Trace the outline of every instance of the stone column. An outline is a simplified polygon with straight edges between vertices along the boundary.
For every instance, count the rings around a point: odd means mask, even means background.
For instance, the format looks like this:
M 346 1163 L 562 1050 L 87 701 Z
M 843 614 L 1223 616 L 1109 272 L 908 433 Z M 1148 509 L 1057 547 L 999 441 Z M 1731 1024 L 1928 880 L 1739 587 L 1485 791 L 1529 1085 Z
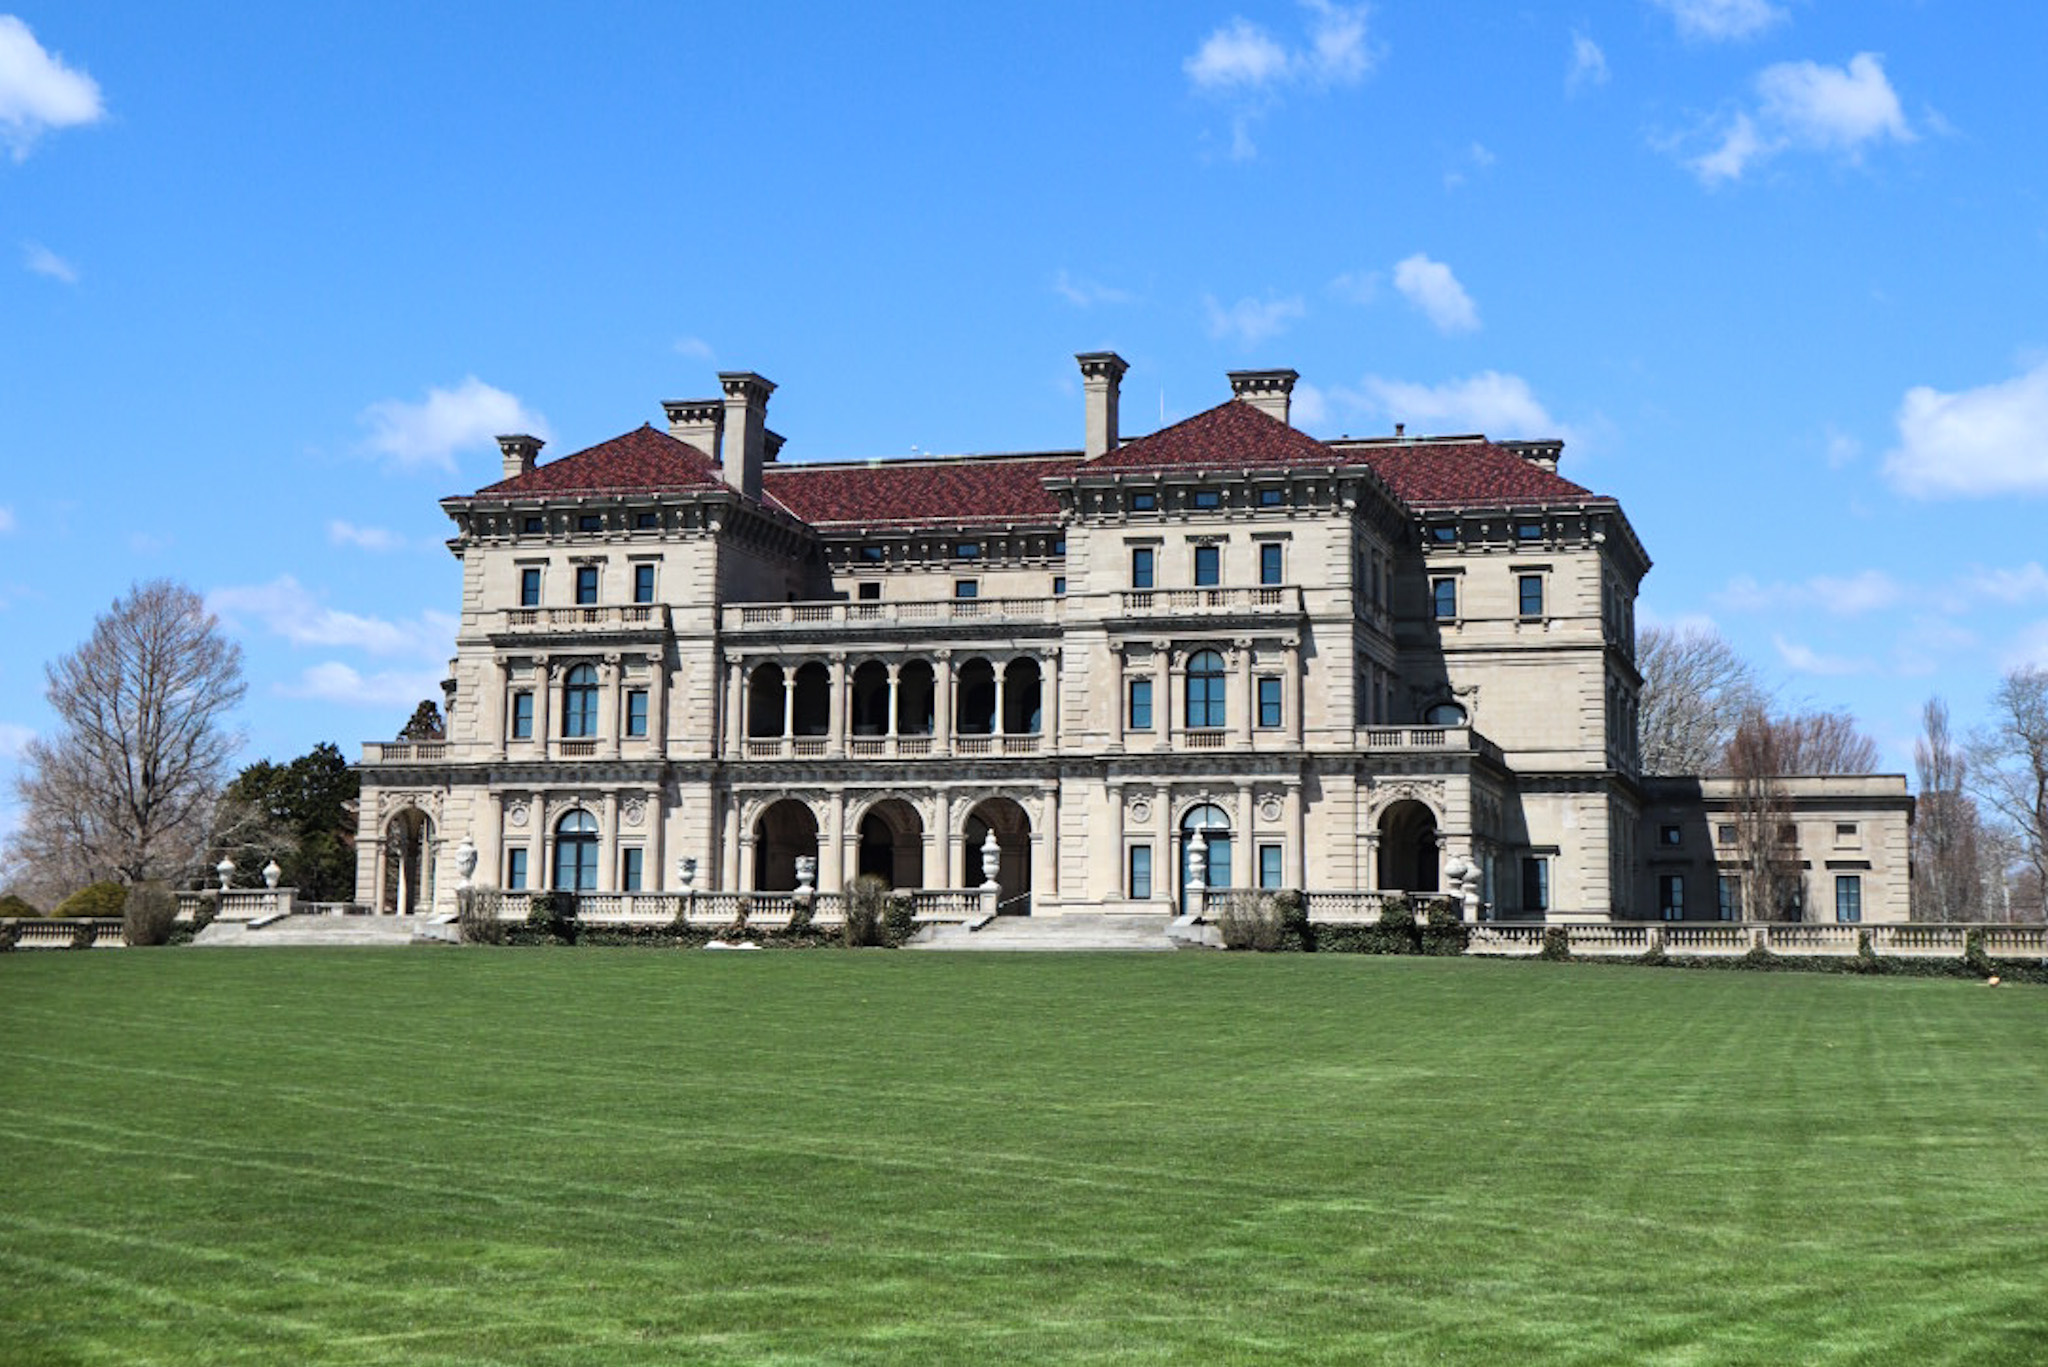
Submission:
M 823 893 L 840 893 L 845 887 L 845 860 L 846 828 L 845 795 L 843 788 L 835 787 L 828 790 L 826 821 L 819 840 L 820 869 L 817 887 Z
M 1285 648 L 1284 665 L 1286 681 L 1283 685 L 1284 703 L 1291 715 L 1288 720 L 1287 733 L 1292 747 L 1298 751 L 1304 740 L 1305 714 L 1305 685 L 1303 677 L 1303 666 L 1299 643 L 1291 640 Z
M 728 759 L 737 759 L 743 752 L 743 739 L 746 729 L 746 706 L 748 691 L 748 670 L 741 656 L 729 655 L 724 659 L 727 671 L 726 711 L 722 750 Z
M 507 758 L 508 750 L 511 698 L 513 690 L 509 664 L 502 658 L 495 659 L 492 667 L 497 683 L 497 694 L 495 742 L 492 747 L 493 756 L 501 761 Z
M 794 737 L 794 697 L 796 689 L 796 669 L 785 663 L 783 673 L 785 695 L 781 736 L 787 740 Z
M 1236 727 L 1239 743 L 1248 750 L 1252 745 L 1256 715 L 1256 701 L 1253 683 L 1253 642 L 1248 639 L 1239 639 L 1235 643 L 1237 681 L 1240 691 L 1240 699 L 1236 711 Z
M 1257 841 L 1255 833 L 1255 810 L 1251 783 L 1242 780 L 1237 787 L 1233 824 L 1237 826 L 1239 843 L 1233 870 L 1233 886 L 1241 888 L 1255 888 L 1257 884 Z
M 548 657 L 537 655 L 533 659 L 535 703 L 534 733 L 533 742 L 542 758 L 549 756 L 554 731 L 551 678 L 552 662 Z
M 1154 839 L 1154 898 L 1171 902 L 1178 897 L 1178 883 L 1180 872 L 1179 850 L 1175 840 L 1172 792 L 1167 788 L 1160 788 L 1154 795 L 1153 835 Z
M 1111 753 L 1122 753 L 1125 748 L 1124 740 L 1128 723 L 1129 688 L 1128 661 L 1125 642 L 1118 640 L 1110 642 L 1109 656 L 1115 691 L 1113 713 L 1107 735 L 1107 750 Z
M 1041 822 L 1033 828 L 1032 837 L 1034 915 L 1041 900 L 1057 900 L 1059 894 L 1058 861 L 1059 796 L 1057 787 L 1049 787 L 1044 792 L 1040 807 Z
M 619 758 L 623 732 L 624 676 L 622 657 L 616 653 L 608 653 L 603 658 L 599 671 L 604 703 L 599 715 L 600 742 L 597 753 L 607 758 Z
M 829 750 L 832 755 L 844 755 L 846 748 L 847 681 L 845 665 L 846 657 L 845 652 L 832 652 L 829 656 L 830 692 L 828 718 Z M 821 883 L 821 890 L 832 891 L 833 887 Z M 821 879 L 830 876 L 821 871 Z
M 1171 641 L 1154 641 L 1154 717 L 1153 746 L 1159 750 L 1170 750 L 1177 730 L 1184 725 L 1184 713 L 1178 711 L 1173 682 L 1177 673 Z
M 934 753 L 942 755 L 950 752 L 954 698 L 954 681 L 951 650 L 942 649 L 933 652 L 934 672 Z
M 1288 850 L 1286 858 L 1287 881 L 1295 890 L 1305 890 L 1306 870 L 1305 847 L 1305 814 L 1302 790 L 1298 783 L 1290 783 L 1284 791 L 1284 814 L 1287 828 Z
M 1041 731 L 1044 737 L 1043 748 L 1049 751 L 1060 749 L 1059 729 L 1060 713 L 1059 703 L 1060 691 L 1060 652 L 1056 647 L 1045 651 L 1041 658 Z
M 665 891 L 667 887 L 667 876 L 664 871 L 666 844 L 665 839 L 667 812 L 667 786 L 665 781 L 646 795 L 647 830 L 645 839 L 646 849 L 645 861 L 650 865 L 643 873 L 643 890 L 651 892 Z
M 552 815 L 547 794 L 543 791 L 534 791 L 530 802 L 534 848 L 530 862 L 529 890 L 542 891 L 552 887 L 554 855 L 554 843 L 551 837 L 551 824 Z
M 996 667 L 994 675 L 994 712 L 992 720 L 992 735 L 999 737 L 1006 734 L 1005 723 L 1005 683 L 1006 667 L 1009 661 L 1005 660 Z M 991 748 L 999 750 L 999 745 Z
M 485 816 L 484 829 L 473 833 L 472 842 L 478 849 L 480 878 L 472 879 L 477 885 L 502 888 L 504 881 L 504 798 L 501 792 L 492 789 L 484 806 Z
M 937 880 L 933 878 L 932 870 L 927 866 L 924 881 L 928 887 L 947 888 L 954 887 L 952 817 L 952 795 L 949 789 L 941 788 L 934 793 L 936 848 L 939 867 Z
M 620 826 L 619 801 L 615 790 L 607 790 L 602 797 L 598 851 L 597 892 L 615 892 L 619 890 L 617 884 L 618 845 Z
M 716 885 L 717 890 L 726 891 L 737 890 L 740 885 L 739 872 L 741 864 L 740 839 L 740 801 L 736 794 L 727 793 L 721 796 L 714 794 L 713 801 L 714 827 L 719 844 L 720 860 L 719 879 Z

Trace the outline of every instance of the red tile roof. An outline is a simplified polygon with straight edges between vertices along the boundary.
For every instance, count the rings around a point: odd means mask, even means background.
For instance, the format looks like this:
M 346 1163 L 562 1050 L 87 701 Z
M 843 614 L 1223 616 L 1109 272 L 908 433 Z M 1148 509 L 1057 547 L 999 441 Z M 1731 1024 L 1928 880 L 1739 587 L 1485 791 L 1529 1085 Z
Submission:
M 1071 456 L 954 458 L 858 464 L 770 464 L 763 469 L 766 492 L 796 517 L 817 527 L 843 528 L 865 526 L 1057 521 L 1059 504 L 1043 483 L 1048 478 L 1072 473 L 1077 462 Z
M 1406 504 L 1423 507 L 1604 501 L 1582 486 L 1535 465 L 1513 451 L 1486 441 L 1437 442 L 1420 441 L 1352 446 L 1331 452 L 1347 462 L 1360 461 L 1370 465 Z
M 1078 467 L 1076 474 L 1129 469 L 1240 468 L 1250 466 L 1295 465 L 1340 465 L 1348 462 L 1317 440 L 1243 401 L 1233 400 L 1150 434 L 1133 440 Z
M 621 436 L 555 460 L 539 464 L 529 472 L 484 487 L 474 496 L 481 499 L 509 499 L 547 495 L 597 494 L 713 487 L 722 486 L 718 467 L 699 450 L 647 425 Z

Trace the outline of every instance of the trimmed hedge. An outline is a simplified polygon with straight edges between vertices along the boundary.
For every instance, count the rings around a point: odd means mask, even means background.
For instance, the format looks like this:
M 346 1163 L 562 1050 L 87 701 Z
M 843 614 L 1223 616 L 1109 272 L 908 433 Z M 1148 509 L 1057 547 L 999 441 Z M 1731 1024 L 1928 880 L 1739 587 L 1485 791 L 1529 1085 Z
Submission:
M 115 881 L 104 881 L 88 885 L 67 897 L 51 911 L 50 916 L 63 918 L 94 917 L 118 918 L 123 916 L 128 894 L 127 888 Z

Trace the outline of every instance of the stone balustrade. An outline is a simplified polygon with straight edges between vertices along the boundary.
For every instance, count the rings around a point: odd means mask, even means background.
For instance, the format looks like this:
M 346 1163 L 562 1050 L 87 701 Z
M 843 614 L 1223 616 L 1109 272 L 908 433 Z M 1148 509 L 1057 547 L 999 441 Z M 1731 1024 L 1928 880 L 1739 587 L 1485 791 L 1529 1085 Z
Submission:
M 1300 589 L 1294 585 L 1139 589 L 1119 591 L 1119 606 L 1123 617 L 1192 617 L 1254 615 L 1299 615 L 1302 611 Z
M 1044 598 L 900 600 L 841 600 L 724 605 L 721 609 L 721 633 L 740 635 L 764 632 L 814 631 L 858 631 L 961 624 L 981 625 L 1054 624 L 1062 620 L 1065 600 L 1055 597 Z
M 794 892 L 707 891 L 703 892 L 578 893 L 577 920 L 586 925 L 663 925 L 681 921 L 692 926 L 719 928 L 740 922 L 766 930 L 786 928 L 803 902 Z M 915 919 L 921 924 L 955 924 L 993 913 L 994 892 L 983 889 L 926 889 L 910 891 Z M 531 910 L 533 893 L 477 889 L 484 910 L 503 921 L 524 921 Z M 809 895 L 813 925 L 834 929 L 844 921 L 844 894 L 817 893 Z
M 559 633 L 584 634 L 609 630 L 616 632 L 666 632 L 669 628 L 669 608 L 663 604 L 611 604 L 507 609 L 487 616 L 486 628 L 492 632 L 513 635 Z

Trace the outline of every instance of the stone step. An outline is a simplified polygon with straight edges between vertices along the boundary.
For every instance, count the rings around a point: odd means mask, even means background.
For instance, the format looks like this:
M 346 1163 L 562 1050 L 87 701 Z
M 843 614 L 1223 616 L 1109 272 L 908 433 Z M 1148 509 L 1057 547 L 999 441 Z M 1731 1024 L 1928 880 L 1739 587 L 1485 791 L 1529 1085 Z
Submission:
M 196 947 L 270 947 L 320 945 L 341 946 L 406 946 L 420 941 L 427 926 L 421 918 L 293 915 L 257 927 L 245 922 L 216 921 L 202 930 L 193 942 Z
M 974 930 L 965 926 L 946 927 L 911 944 L 909 948 L 939 951 L 1004 951 L 1027 952 L 1066 951 L 1171 952 L 1179 947 L 1168 935 L 1169 920 L 1163 916 L 1092 914 L 1035 917 L 999 917 Z

